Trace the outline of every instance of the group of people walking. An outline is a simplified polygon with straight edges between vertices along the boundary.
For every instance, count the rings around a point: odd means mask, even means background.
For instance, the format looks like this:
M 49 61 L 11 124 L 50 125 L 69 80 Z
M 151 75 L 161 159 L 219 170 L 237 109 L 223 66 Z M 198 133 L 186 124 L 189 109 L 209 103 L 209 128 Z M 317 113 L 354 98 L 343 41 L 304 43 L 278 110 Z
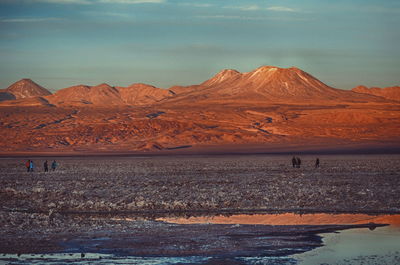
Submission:
M 302 163 L 301 159 L 298 157 L 293 156 L 292 160 L 292 164 L 293 168 L 299 168 L 301 167 L 301 163 Z M 316 158 L 315 165 L 316 168 L 319 168 L 320 164 L 320 162 L 319 158 Z
M 293 168 L 300 168 L 301 164 L 301 159 L 299 157 L 295 157 L 293 156 L 292 160 L 292 164 Z
M 34 172 L 35 168 L 35 164 L 34 161 L 30 160 L 27 160 L 25 164 L 26 168 L 27 168 L 27 172 Z M 43 163 L 43 166 L 44 172 L 48 172 L 49 170 L 49 164 L 47 160 Z M 55 171 L 58 165 L 58 164 L 55 160 L 51 163 L 51 167 L 52 171 Z

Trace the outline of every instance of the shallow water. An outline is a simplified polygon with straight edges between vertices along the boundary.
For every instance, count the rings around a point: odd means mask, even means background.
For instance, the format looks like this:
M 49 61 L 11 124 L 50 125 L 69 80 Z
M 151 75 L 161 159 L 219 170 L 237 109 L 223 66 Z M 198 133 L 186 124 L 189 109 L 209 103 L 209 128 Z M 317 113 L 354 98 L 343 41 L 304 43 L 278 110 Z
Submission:
M 82 258 L 80 253 L 55 253 L 53 254 L 27 254 L 19 256 L 15 255 L 6 255 L 0 258 L 0 264 L 49 264 L 47 265 L 56 264 L 139 264 L 146 265 L 177 264 L 186 264 L 190 263 L 195 264 L 200 264 L 205 262 L 210 259 L 206 257 L 126 257 L 109 254 L 93 253 L 86 253 L 84 258 Z
M 23 254 L 19 256 L 14 254 L 7 254 L 0 256 L 0 264 L 65 264 L 69 263 L 78 264 L 147 264 L 151 265 L 166 264 L 261 264 L 313 265 L 326 264 L 358 264 L 371 265 L 400 264 L 400 215 L 387 215 L 341 214 L 336 215 L 326 214 L 306 214 L 300 215 L 287 213 L 285 214 L 263 214 L 203 217 L 179 218 L 169 218 L 159 219 L 159 221 L 176 223 L 184 225 L 206 223 L 210 225 L 230 224 L 239 226 L 244 225 L 310 225 L 343 224 L 382 223 L 390 224 L 389 226 L 381 227 L 372 230 L 367 228 L 360 228 L 345 230 L 334 233 L 325 233 L 320 235 L 323 239 L 324 246 L 312 249 L 302 248 L 296 250 L 303 253 L 291 255 L 266 255 L 265 249 L 260 251 L 259 255 L 245 256 L 238 255 L 233 257 L 199 255 L 195 256 L 168 257 L 156 256 L 148 257 L 119 255 L 114 253 L 109 254 L 99 253 L 84 253 L 84 256 L 71 249 L 66 249 L 66 253 L 38 254 Z M 134 219 L 124 218 L 129 221 L 136 222 Z M 287 251 L 296 251 L 294 248 Z
M 354 229 L 342 231 L 339 233 L 322 234 L 323 238 L 324 246 L 301 254 L 297 254 L 290 256 L 298 261 L 299 265 L 341 264 L 362 264 L 367 265 L 372 264 L 387 265 L 400 264 L 400 227 L 396 226 L 390 226 L 377 228 L 373 231 L 366 229 Z
M 365 223 L 388 224 L 390 226 L 383 227 L 379 227 L 373 230 L 364 228 L 359 228 L 341 231 L 336 233 L 329 233 L 321 234 L 325 246 L 303 253 L 289 256 L 290 260 L 285 261 L 283 264 L 292 264 L 294 258 L 295 264 L 304 265 L 337 264 L 378 264 L 382 265 L 387 264 L 400 264 L 400 215 L 378 215 L 356 214 L 302 214 L 286 213 L 284 214 L 266 214 L 244 215 L 179 218 L 165 218 L 160 220 L 182 224 L 204 223 L 219 224 L 253 224 L 276 225 L 318 225 L 341 224 L 360 224 Z M 240 258 L 247 264 L 269 264 L 267 259 L 260 257 Z

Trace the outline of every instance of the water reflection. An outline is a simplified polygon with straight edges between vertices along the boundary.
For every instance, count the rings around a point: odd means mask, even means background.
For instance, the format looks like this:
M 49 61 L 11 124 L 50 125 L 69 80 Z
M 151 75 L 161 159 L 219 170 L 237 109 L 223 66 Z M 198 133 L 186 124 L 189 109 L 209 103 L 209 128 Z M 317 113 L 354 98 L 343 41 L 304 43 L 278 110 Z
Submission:
M 292 255 L 291 257 L 296 260 L 298 265 L 312 265 L 329 264 L 334 265 L 338 264 L 345 265 L 361 264 L 366 265 L 386 265 L 400 264 L 400 226 L 387 226 L 378 228 L 374 231 L 370 231 L 365 229 L 353 229 L 342 231 L 339 233 L 331 233 L 321 234 L 324 246 L 304 253 Z
M 322 233 L 323 246 L 301 253 L 287 256 L 290 260 L 277 264 L 319 265 L 322 264 L 339 265 L 353 265 L 357 264 L 372 265 L 385 265 L 400 264 L 400 215 L 379 215 L 357 214 L 305 214 L 285 213 L 283 214 L 263 214 L 201 217 L 177 218 L 159 218 L 158 220 L 172 223 L 183 224 L 200 224 L 204 223 L 217 224 L 233 224 L 274 225 L 346 225 L 367 224 L 371 223 L 380 224 L 388 224 L 391 226 L 380 227 L 376 228 L 372 226 L 369 230 L 359 228 L 341 231 L 336 233 Z M 265 257 L 257 257 L 256 261 L 254 257 L 242 258 L 243 264 L 273 264 L 266 262 Z
M 115 235 L 110 232 L 107 237 L 77 238 L 63 243 L 67 246 L 62 253 L 40 254 L 3 254 L 0 258 L 0 263 L 13 264 L 158 264 L 277 264 L 285 265 L 352 264 L 377 265 L 400 264 L 400 215 L 334 214 L 303 214 L 285 213 L 283 214 L 244 214 L 228 216 L 195 217 L 183 218 L 172 217 L 156 219 L 163 222 L 146 221 L 142 218 L 125 216 L 111 217 L 115 221 L 125 221 L 138 222 L 128 233 Z M 378 227 L 372 231 L 364 228 Z M 389 227 L 378 224 L 390 224 Z M 207 222 L 211 225 L 202 225 Z
M 171 223 L 184 224 L 199 224 L 203 223 L 216 224 L 247 224 L 270 225 L 330 225 L 363 224 L 367 223 L 386 224 L 391 224 L 389 225 L 400 227 L 400 214 L 392 215 L 379 215 L 357 214 L 325 214 L 327 213 L 308 214 L 282 213 L 284 214 L 243 214 L 228 216 L 224 216 L 220 215 L 216 216 L 200 217 L 192 217 L 184 218 L 180 217 L 176 218 L 175 217 L 159 218 L 157 220 Z

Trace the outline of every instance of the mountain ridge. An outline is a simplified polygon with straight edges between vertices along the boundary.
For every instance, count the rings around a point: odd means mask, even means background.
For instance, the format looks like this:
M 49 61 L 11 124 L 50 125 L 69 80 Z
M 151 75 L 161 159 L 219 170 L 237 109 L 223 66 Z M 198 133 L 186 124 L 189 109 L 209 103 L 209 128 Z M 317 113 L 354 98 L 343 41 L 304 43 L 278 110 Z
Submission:
M 400 101 L 400 86 L 384 87 L 386 88 L 372 87 L 368 88 L 368 87 L 361 85 L 352 89 L 352 91 L 359 93 L 367 94 L 371 95 L 378 96 L 391 100 Z
M 252 71 L 241 73 L 236 70 L 230 69 L 224 69 L 209 79 L 198 85 L 182 87 L 176 86 L 169 89 L 177 93 L 178 97 L 175 99 L 169 100 L 177 104 L 188 102 L 192 104 L 208 103 L 221 101 L 230 102 L 250 102 L 254 101 L 273 102 L 281 103 L 286 102 L 290 103 L 297 102 L 330 101 L 338 100 L 342 102 L 351 101 L 382 101 L 382 99 L 373 96 L 330 87 L 313 76 L 296 67 L 282 68 L 271 66 L 262 66 Z
M 2 94 L 1 98 L 0 96 L 0 101 L 18 99 L 23 99 L 27 98 L 47 96 L 53 94 L 45 88 L 36 83 L 30 79 L 26 78 L 20 79 L 22 80 L 17 81 L 9 86 L 8 88 L 0 90 Z
M 353 102 L 383 101 L 388 98 L 379 93 L 373 93 L 364 89 L 344 90 L 330 87 L 310 74 L 296 67 L 284 68 L 272 66 L 261 66 L 249 72 L 242 72 L 232 69 L 224 69 L 200 84 L 188 86 L 174 86 L 167 89 L 162 89 L 148 84 L 134 83 L 126 87 L 116 86 L 111 86 L 105 83 L 94 86 L 82 85 L 77 85 L 61 89 L 53 94 L 29 79 L 23 79 L 15 83 L 3 92 L 2 90 L 0 96 L 3 100 L 13 100 L 12 96 L 9 91 L 20 91 L 14 99 L 24 99 L 24 95 L 43 97 L 49 104 L 57 106 L 112 106 L 125 105 L 140 106 L 156 104 L 207 104 L 225 102 L 229 103 L 252 102 L 271 102 L 282 103 L 326 101 Z M 29 93 L 21 93 L 25 91 L 32 91 Z M 12 105 L 19 104 L 15 101 Z

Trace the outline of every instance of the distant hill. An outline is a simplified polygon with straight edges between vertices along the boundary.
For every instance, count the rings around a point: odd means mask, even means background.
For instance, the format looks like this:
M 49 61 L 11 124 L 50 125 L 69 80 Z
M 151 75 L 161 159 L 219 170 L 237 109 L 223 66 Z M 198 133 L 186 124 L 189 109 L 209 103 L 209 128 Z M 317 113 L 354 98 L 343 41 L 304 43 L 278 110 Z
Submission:
M 158 88 L 150 85 L 140 83 L 136 83 L 126 87 L 117 87 L 121 98 L 124 103 L 131 105 L 145 105 L 152 104 L 161 100 L 168 97 L 174 94 L 165 89 Z
M 62 89 L 47 98 L 52 104 L 58 105 L 83 106 L 83 105 L 90 106 L 100 106 L 104 107 L 106 106 L 129 105 L 147 105 L 155 103 L 173 94 L 167 90 L 154 87 L 146 84 L 137 83 L 126 87 L 113 87 L 107 84 L 102 84 L 95 86 L 79 85 Z
M 21 79 L 8 87 L 5 91 L 15 96 L 15 99 L 20 99 L 27 98 L 45 96 L 50 95 L 52 94 L 48 90 L 34 82 L 30 79 Z
M 99 85 L 95 86 L 78 85 L 62 89 L 47 98 L 52 104 L 59 105 L 76 105 L 80 106 L 85 105 L 92 105 L 111 106 L 120 105 L 124 103 L 120 96 L 118 89 L 107 84 L 104 83 Z
M 370 94 L 371 95 L 378 96 L 391 100 L 400 101 L 400 86 L 388 87 L 384 88 L 374 87 L 369 88 L 361 85 L 356 87 L 351 90 L 358 93 Z

